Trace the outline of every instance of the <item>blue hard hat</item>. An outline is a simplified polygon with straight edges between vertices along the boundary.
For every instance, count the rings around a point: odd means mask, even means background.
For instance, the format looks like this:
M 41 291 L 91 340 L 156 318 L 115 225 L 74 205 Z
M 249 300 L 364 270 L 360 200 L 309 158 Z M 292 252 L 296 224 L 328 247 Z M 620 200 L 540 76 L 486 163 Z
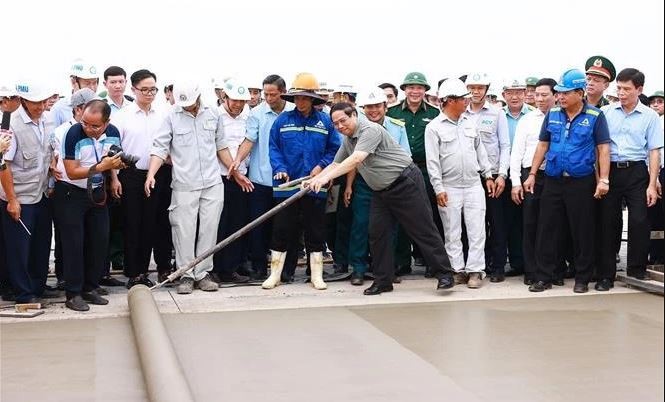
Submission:
M 579 89 L 585 90 L 586 86 L 586 74 L 582 71 L 578 69 L 569 69 L 563 73 L 560 79 L 558 84 L 554 88 L 555 91 L 560 92 L 567 92 Z

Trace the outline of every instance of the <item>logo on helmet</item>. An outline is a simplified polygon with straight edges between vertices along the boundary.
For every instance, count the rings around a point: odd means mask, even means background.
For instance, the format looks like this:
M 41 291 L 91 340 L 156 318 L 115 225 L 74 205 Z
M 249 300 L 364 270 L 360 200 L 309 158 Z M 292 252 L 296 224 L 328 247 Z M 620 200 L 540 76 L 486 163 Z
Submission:
M 185 94 L 182 94 L 179 96 L 179 100 L 183 102 L 188 100 L 187 96 Z

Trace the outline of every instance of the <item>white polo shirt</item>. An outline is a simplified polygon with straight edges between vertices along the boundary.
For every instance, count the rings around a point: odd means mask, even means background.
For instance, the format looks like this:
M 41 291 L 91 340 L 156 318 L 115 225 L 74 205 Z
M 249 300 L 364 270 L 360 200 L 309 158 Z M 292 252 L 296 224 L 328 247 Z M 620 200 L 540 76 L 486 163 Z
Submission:
M 135 103 L 129 103 L 127 106 L 121 109 L 113 115 L 111 121 L 119 130 L 122 148 L 125 153 L 139 157 L 136 168 L 142 170 L 148 170 L 150 158 L 150 154 L 155 134 L 164 122 L 166 116 L 163 110 L 156 108 L 153 104 L 150 110 L 147 114 Z
M 521 168 L 531 168 L 534 155 L 539 141 L 539 137 L 543 121 L 545 116 L 540 109 L 535 109 L 522 117 L 517 124 L 511 152 L 510 167 L 510 177 L 513 187 L 521 186 Z M 544 169 L 545 165 L 545 160 L 539 169 Z
M 228 148 L 233 159 L 235 159 L 240 145 L 246 137 L 246 131 L 247 121 L 250 114 L 250 107 L 246 104 L 242 112 L 235 118 L 231 116 L 223 106 L 219 106 L 219 112 L 223 128 L 222 140 L 223 138 L 223 148 Z M 247 167 L 249 162 L 249 158 L 246 158 L 241 164 L 237 170 L 245 176 L 247 173 Z M 228 168 L 220 161 L 220 167 L 222 175 L 225 176 L 228 174 Z

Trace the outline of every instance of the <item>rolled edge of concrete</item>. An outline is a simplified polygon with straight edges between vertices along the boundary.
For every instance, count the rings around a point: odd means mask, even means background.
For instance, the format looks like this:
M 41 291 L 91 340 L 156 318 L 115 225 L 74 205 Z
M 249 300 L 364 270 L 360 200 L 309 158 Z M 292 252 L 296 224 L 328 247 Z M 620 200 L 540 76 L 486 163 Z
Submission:
M 154 402 L 195 402 L 192 393 L 163 322 L 150 289 L 143 285 L 135 285 L 128 291 L 128 302 L 131 322 L 149 399 Z

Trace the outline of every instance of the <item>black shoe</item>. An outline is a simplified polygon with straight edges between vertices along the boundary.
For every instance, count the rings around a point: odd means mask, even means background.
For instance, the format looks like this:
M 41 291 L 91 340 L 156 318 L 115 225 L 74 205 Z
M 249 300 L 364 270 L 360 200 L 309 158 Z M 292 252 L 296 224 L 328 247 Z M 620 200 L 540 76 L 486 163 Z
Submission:
M 554 279 L 552 282 L 553 285 L 558 286 L 564 286 L 564 279 Z
M 81 295 L 77 295 L 65 301 L 65 306 L 70 309 L 81 312 L 86 311 L 90 309 L 89 305 L 84 301 Z
M 425 266 L 426 264 L 425 259 L 421 257 L 418 257 L 414 258 L 414 265 L 419 266 Z
M 454 287 L 455 283 L 454 277 L 451 275 L 445 275 L 438 279 L 437 288 L 437 290 L 448 289 Z
M 396 275 L 398 276 L 402 276 L 407 275 L 412 273 L 412 270 L 411 265 L 401 265 L 403 266 L 399 266 L 396 270 Z
M 393 279 L 393 284 L 398 284 L 402 282 L 402 278 L 399 276 L 394 276 Z
M 110 302 L 106 299 L 100 296 L 95 292 L 83 292 L 81 295 L 82 299 L 91 304 L 100 305 L 106 305 Z
M 597 282 L 595 286 L 595 290 L 600 291 L 608 291 L 615 286 L 612 280 L 608 279 L 602 279 Z
M 148 274 L 144 274 L 141 279 L 141 283 L 150 288 L 154 286 L 155 285 L 154 282 L 149 279 Z
M 49 288 L 45 289 L 44 290 L 40 296 L 40 298 L 47 299 L 53 299 L 58 298 L 64 296 L 64 293 L 60 291 L 53 289 L 47 289 Z
M 333 264 L 333 270 L 334 274 L 337 274 L 348 273 L 348 264 L 335 264 L 337 263 Z
M 131 289 L 132 287 L 136 285 L 143 284 L 142 277 L 140 276 L 136 276 L 138 277 L 131 278 L 127 281 L 126 286 L 127 289 Z M 101 280 L 100 283 L 101 285 Z
M 362 286 L 364 283 L 364 274 L 354 272 L 352 275 L 351 280 L 352 281 L 350 281 L 353 286 Z
M 92 291 L 98 294 L 98 295 L 103 296 L 109 295 L 109 294 L 108 290 L 102 287 L 98 287 Z
M 528 278 L 526 275 L 523 280 L 524 285 L 530 286 L 531 285 L 535 283 L 535 282 L 532 278 Z
M 130 286 L 124 282 L 117 279 L 111 276 L 106 276 L 99 280 L 99 285 L 104 286 L 127 286 L 128 289 Z
M 293 275 L 288 274 L 288 273 L 283 272 L 281 273 L 280 282 L 283 284 L 288 284 L 293 283 L 294 279 Z
M 393 291 L 393 286 L 391 285 L 379 285 L 375 283 L 373 283 L 370 287 L 364 290 L 364 295 L 377 295 L 385 292 L 389 292 Z
M 529 291 L 532 292 L 542 292 L 548 289 L 552 289 L 552 284 L 544 281 L 536 281 L 536 282 L 531 285 L 530 284 Z
M 229 276 L 222 276 L 221 278 L 221 282 L 226 283 L 232 283 L 239 284 L 246 283 L 248 282 L 250 278 L 246 276 L 241 275 L 236 272 L 234 272 Z
M 576 293 L 586 293 L 589 291 L 588 284 L 586 283 L 578 283 L 576 282 L 573 290 L 575 294 Z
M 16 294 L 12 291 L 14 290 L 9 289 L 9 290 L 4 291 L 1 296 L 2 300 L 4 301 L 11 302 L 15 302 L 16 300 Z
M 505 276 L 501 274 L 491 274 L 490 277 L 490 282 L 494 283 L 498 283 L 506 281 L 505 280 Z

